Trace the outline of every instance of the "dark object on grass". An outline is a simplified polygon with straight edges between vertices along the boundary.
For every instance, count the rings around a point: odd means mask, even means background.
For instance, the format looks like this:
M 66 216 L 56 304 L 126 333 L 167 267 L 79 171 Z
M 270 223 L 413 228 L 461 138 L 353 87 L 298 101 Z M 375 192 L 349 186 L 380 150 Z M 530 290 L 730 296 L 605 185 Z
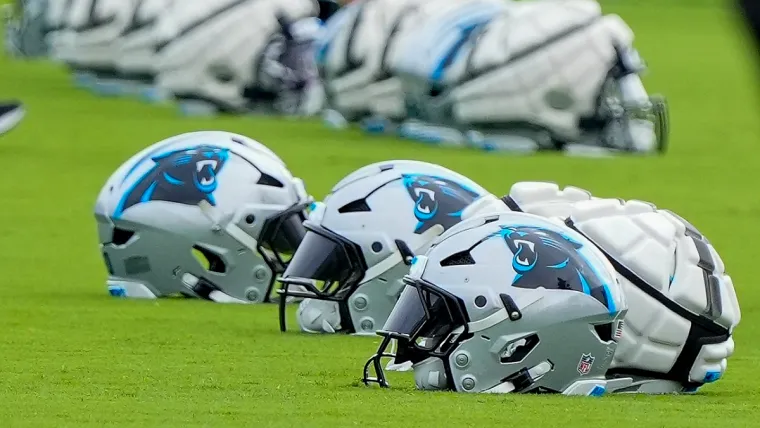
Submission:
M 15 127 L 23 118 L 25 114 L 25 111 L 21 102 L 17 101 L 0 101 L 0 135 L 3 135 Z
M 739 0 L 738 2 L 742 14 L 745 20 L 748 24 L 755 42 L 755 49 L 760 59 L 760 3 L 756 0 Z

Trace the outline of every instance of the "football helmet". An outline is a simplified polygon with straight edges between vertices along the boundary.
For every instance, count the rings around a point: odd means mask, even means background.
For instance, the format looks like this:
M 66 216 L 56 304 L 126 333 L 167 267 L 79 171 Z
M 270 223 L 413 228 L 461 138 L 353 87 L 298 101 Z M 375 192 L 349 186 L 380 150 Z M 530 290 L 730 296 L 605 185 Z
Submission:
M 182 295 L 222 302 L 269 302 L 276 274 L 284 272 L 288 259 L 305 235 L 301 224 L 311 201 L 300 179 L 293 177 L 280 159 L 260 143 L 240 135 L 218 131 L 205 131 L 182 134 L 157 143 L 143 150 L 117 169 L 100 192 L 95 207 L 100 247 L 109 274 L 107 284 L 110 295 L 140 298 L 151 298 Z
M 418 139 L 427 136 L 425 124 L 434 129 L 442 126 L 457 134 L 460 142 L 488 150 L 534 151 L 545 150 L 625 152 L 661 152 L 665 150 L 668 136 L 668 113 L 665 98 L 647 94 L 639 76 L 646 68 L 633 46 L 634 33 L 618 15 L 603 15 L 598 2 L 590 0 L 543 0 L 528 2 L 513 2 L 486 20 L 472 19 L 477 15 L 443 9 L 404 39 L 398 55 L 391 64 L 391 71 L 402 79 L 410 123 L 400 130 L 402 135 Z
M 154 88 L 154 62 L 156 57 L 155 50 L 158 36 L 157 32 L 160 19 L 171 13 L 171 8 L 175 4 L 175 0 L 137 0 L 133 11 L 127 24 L 123 29 L 117 41 L 117 48 L 119 55 L 115 63 L 117 74 L 124 91 L 131 94 L 140 94 L 155 98 L 160 98 Z
M 0 5 L 5 23 L 5 49 L 11 56 L 33 58 L 46 56 L 49 50 L 46 38 L 48 30 L 46 20 L 50 0 L 16 0 L 11 4 Z
M 401 279 L 407 272 L 413 256 L 424 252 L 435 238 L 460 221 L 461 211 L 488 192 L 468 178 L 441 166 L 417 161 L 394 160 L 368 165 L 348 175 L 335 185 L 323 202 L 316 204 L 304 226 L 307 232 L 281 279 L 281 295 L 304 298 L 297 311 L 298 323 L 302 331 L 313 333 L 345 332 L 360 335 L 372 335 L 385 321 L 403 287 Z M 280 327 L 286 331 L 285 304 L 280 306 Z M 294 290 L 294 286 L 302 286 L 306 291 Z
M 67 39 L 57 47 L 57 54 L 63 62 L 69 66 L 75 74 L 87 74 L 92 80 L 92 86 L 86 85 L 101 95 L 119 95 L 121 91 L 117 78 L 116 67 L 116 61 L 120 53 L 117 42 L 121 34 L 129 23 L 136 7 L 138 0 L 76 0 L 72 3 L 68 23 L 68 30 L 57 38 Z
M 403 119 L 405 114 L 402 83 L 389 71 L 388 61 L 398 47 L 398 41 L 402 35 L 415 29 L 422 14 L 421 8 L 430 3 L 450 3 L 454 0 L 357 0 L 344 7 L 326 22 L 322 35 L 317 41 L 317 67 L 325 88 L 326 104 L 325 120 L 332 126 L 343 125 L 347 122 L 361 122 L 365 130 L 373 132 L 386 132 L 392 121 Z
M 310 114 L 321 108 L 321 87 L 318 81 L 313 56 L 313 40 L 319 31 L 318 4 L 313 0 L 294 0 L 286 2 L 275 0 L 215 0 L 194 3 L 175 8 L 170 15 L 159 23 L 159 40 L 156 46 L 156 81 L 160 90 L 171 94 L 180 104 L 181 112 L 188 115 L 211 115 L 222 112 L 235 113 L 255 112 L 301 114 Z
M 376 333 L 384 338 L 377 352 L 364 367 L 363 382 L 389 386 L 379 359 L 393 356 L 396 362 L 411 361 L 418 389 L 497 393 L 520 392 L 546 392 L 570 395 L 602 395 L 607 389 L 606 372 L 612 361 L 627 310 L 625 299 L 611 264 L 593 244 L 563 224 L 525 213 L 502 213 L 471 218 L 453 227 L 436 240 L 424 256 L 417 256 L 404 280 L 405 288 L 384 326 Z M 396 355 L 385 353 L 392 338 L 399 342 Z M 378 377 L 369 377 L 373 367 Z
M 73 4 L 74 0 L 16 0 L 11 4 L 7 4 L 2 7 L 6 21 L 6 31 L 5 40 L 6 50 L 11 56 L 33 58 L 45 57 L 50 55 L 54 39 L 60 32 L 66 28 L 69 14 Z
M 677 214 L 645 202 L 597 198 L 585 190 L 569 186 L 562 190 L 555 183 L 524 182 L 513 185 L 509 194 L 501 199 L 509 210 L 531 213 L 562 220 L 592 241 L 611 261 L 629 303 L 629 310 L 621 339 L 609 372 L 610 389 L 619 392 L 662 393 L 695 392 L 701 385 L 719 380 L 726 372 L 728 359 L 734 352 L 733 332 L 741 317 L 739 304 L 731 277 L 726 273 L 723 261 L 708 239 L 690 223 Z M 498 204 L 493 204 L 493 198 L 484 198 L 462 215 L 467 219 L 471 212 L 499 212 Z

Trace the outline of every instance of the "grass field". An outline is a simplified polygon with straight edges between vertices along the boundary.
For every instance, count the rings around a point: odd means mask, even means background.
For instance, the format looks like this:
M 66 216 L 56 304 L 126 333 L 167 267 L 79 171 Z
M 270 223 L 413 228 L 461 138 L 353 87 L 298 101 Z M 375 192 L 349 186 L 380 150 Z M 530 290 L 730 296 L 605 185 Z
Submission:
M 64 72 L 52 64 L 13 62 L 0 58 L 0 98 L 19 97 L 28 105 L 28 117 L 18 129 L 0 138 L 0 178 L 5 186 L 0 203 L 0 427 L 98 427 L 111 425 L 165 427 L 323 427 L 537 426 L 590 427 L 756 427 L 760 416 L 760 385 L 759 292 L 753 289 L 758 250 L 752 240 L 759 235 L 760 120 L 755 69 L 733 16 L 716 1 L 606 1 L 607 10 L 621 14 L 637 32 L 639 48 L 652 69 L 648 87 L 670 97 L 673 139 L 670 152 L 664 158 L 570 159 L 557 156 L 513 157 L 444 149 L 327 130 L 317 123 L 236 118 L 192 120 L 179 119 L 173 109 L 147 106 L 128 100 L 102 100 L 72 88 Z M 176 133 L 205 129 L 221 129 L 245 133 L 270 145 L 306 183 L 313 194 L 321 198 L 335 181 L 361 165 L 391 158 L 409 158 L 436 162 L 464 173 L 499 195 L 517 180 L 549 180 L 586 187 L 599 195 L 649 200 L 680 213 L 701 228 L 721 253 L 736 284 L 744 318 L 734 336 L 738 347 L 725 379 L 702 388 L 697 396 L 675 397 L 606 396 L 599 399 L 538 396 L 486 396 L 415 392 L 410 374 L 393 375 L 393 390 L 368 389 L 358 382 L 363 362 L 377 347 L 378 340 L 339 336 L 318 337 L 278 332 L 275 306 L 226 306 L 197 301 L 140 302 L 111 299 L 104 288 L 105 270 L 98 252 L 92 208 L 98 189 L 117 166 L 142 147 Z

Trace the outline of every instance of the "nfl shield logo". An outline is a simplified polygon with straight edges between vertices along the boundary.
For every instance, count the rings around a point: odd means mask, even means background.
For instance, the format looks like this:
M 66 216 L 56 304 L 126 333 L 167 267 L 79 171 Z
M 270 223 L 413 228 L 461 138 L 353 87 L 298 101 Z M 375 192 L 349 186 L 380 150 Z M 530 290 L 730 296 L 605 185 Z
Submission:
M 580 375 L 585 375 L 589 373 L 594 362 L 595 358 L 590 354 L 582 354 L 581 358 L 578 364 L 577 369 Z

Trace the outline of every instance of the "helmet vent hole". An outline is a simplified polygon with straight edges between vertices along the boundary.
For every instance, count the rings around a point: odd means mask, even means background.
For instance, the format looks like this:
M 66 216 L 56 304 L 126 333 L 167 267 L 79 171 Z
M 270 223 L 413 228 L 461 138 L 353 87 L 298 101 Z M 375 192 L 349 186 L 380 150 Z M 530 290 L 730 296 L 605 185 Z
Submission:
M 262 185 L 274 187 L 282 188 L 285 186 L 280 181 L 268 174 L 261 172 L 261 176 L 257 182 L 258 185 Z
M 111 243 L 115 245 L 123 245 L 127 243 L 135 234 L 135 232 L 119 228 L 114 228 L 113 231 Z
M 192 253 L 195 259 L 199 262 L 202 267 L 208 271 L 216 273 L 226 273 L 226 265 L 223 260 L 219 255 L 208 249 L 197 245 L 192 247 Z
M 443 267 L 451 266 L 466 265 L 474 265 L 475 261 L 471 255 L 469 250 L 459 252 L 451 255 L 440 261 L 440 265 Z
M 537 335 L 533 334 L 507 344 L 500 354 L 500 362 L 505 364 L 508 363 L 517 363 L 523 360 L 539 343 L 539 339 Z
M 360 199 L 351 202 L 345 205 L 338 209 L 338 213 L 359 212 L 370 212 L 371 208 L 367 204 L 365 199 Z

